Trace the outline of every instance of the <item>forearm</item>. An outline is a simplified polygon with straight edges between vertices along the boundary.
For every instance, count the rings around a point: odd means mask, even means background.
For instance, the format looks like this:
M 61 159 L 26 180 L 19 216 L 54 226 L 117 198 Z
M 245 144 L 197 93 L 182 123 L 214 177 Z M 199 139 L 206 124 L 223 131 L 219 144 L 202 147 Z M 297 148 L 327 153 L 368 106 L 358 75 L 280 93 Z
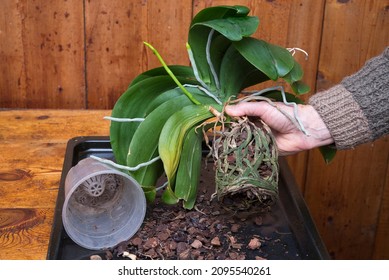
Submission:
M 338 149 L 347 149 L 362 143 L 368 142 L 372 140 L 371 134 L 369 128 L 368 122 L 360 107 L 353 98 L 351 93 L 346 90 L 342 85 L 338 85 L 330 89 L 319 93 L 310 98 L 309 104 L 313 106 L 320 116 L 328 128 L 330 133 L 334 140 L 335 144 Z
M 348 149 L 363 143 L 370 142 L 389 132 L 389 47 L 383 54 L 368 61 L 362 69 L 353 75 L 344 79 L 342 83 L 323 92 L 316 94 L 310 98 L 309 104 L 313 106 L 319 114 L 328 128 L 338 149 Z

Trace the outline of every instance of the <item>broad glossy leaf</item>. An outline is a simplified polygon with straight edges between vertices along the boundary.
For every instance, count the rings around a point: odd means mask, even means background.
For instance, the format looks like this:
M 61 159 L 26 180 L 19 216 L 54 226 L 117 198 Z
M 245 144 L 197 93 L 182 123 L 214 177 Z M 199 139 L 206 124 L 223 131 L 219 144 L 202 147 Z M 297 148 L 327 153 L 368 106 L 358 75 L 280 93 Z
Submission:
M 245 37 L 252 35 L 256 30 L 259 24 L 259 20 L 257 17 L 249 16 L 243 17 L 231 17 L 219 19 L 215 19 L 194 24 L 191 27 L 193 33 L 195 28 L 198 24 L 199 25 L 205 26 L 218 32 L 224 36 L 228 39 L 232 41 L 238 41 Z
M 171 116 L 165 124 L 161 132 L 159 140 L 159 154 L 163 162 L 165 172 L 169 182 L 168 188 L 173 189 L 175 177 L 182 149 L 184 138 L 188 130 L 202 122 L 214 116 L 209 109 L 209 105 L 190 105 L 183 108 Z
M 176 196 L 174 192 L 170 187 L 166 188 L 162 194 L 161 198 L 164 203 L 167 204 L 174 204 L 178 203 L 179 199 Z
M 127 159 L 127 166 L 136 166 L 141 163 L 147 162 L 158 156 L 158 143 L 161 132 L 167 120 L 176 112 L 184 107 L 193 104 L 186 96 L 182 94 L 174 97 L 161 104 L 150 113 L 138 127 L 133 136 L 129 147 Z M 142 186 L 154 186 L 157 180 L 163 172 L 163 169 L 160 161 L 156 162 L 131 173 L 132 175 Z M 189 91 L 204 103 L 212 104 L 215 101 L 209 97 L 201 95 L 199 90 L 195 88 L 190 88 Z M 177 89 L 170 92 L 179 91 L 181 89 Z
M 250 63 L 237 51 L 232 44 L 226 52 L 223 58 L 220 71 L 220 75 L 221 91 L 224 93 L 223 100 L 227 101 L 230 96 L 235 95 L 237 96 L 244 88 L 263 82 L 270 79 L 266 75 L 257 69 L 254 65 Z
M 242 56 L 262 72 L 266 74 L 270 79 L 275 80 L 286 75 L 291 71 L 294 66 L 294 60 L 291 54 L 285 49 L 281 47 L 267 43 L 265 41 L 249 37 L 244 37 L 241 41 L 233 42 L 233 44 Z
M 295 62 L 294 66 L 292 69 L 288 74 L 283 77 L 284 80 L 290 84 L 291 84 L 293 91 L 297 94 L 302 94 L 306 93 L 310 90 L 309 86 L 302 82 L 301 80 L 303 77 L 303 70 L 300 64 L 296 61 Z
M 193 73 L 193 69 L 192 68 L 188 66 L 176 65 L 169 65 L 170 70 L 172 71 L 175 76 L 183 78 L 190 80 L 192 80 L 192 83 L 196 83 L 197 85 L 197 81 Z M 132 86 L 139 82 L 151 77 L 162 76 L 168 76 L 168 74 L 164 68 L 165 67 L 158 67 L 150 70 L 146 71 L 139 75 L 131 82 L 130 86 Z
M 294 82 L 291 86 L 294 92 L 298 94 L 304 94 L 309 92 L 310 91 L 310 87 L 308 85 L 301 81 L 296 81 L 298 82 Z
M 191 47 L 199 74 L 200 78 L 213 90 L 217 89 L 207 61 L 206 52 L 208 37 L 213 27 L 219 32 L 235 39 L 251 35 L 256 29 L 258 25 L 258 19 L 254 17 L 246 17 L 250 10 L 246 7 L 242 6 L 220 6 L 216 7 L 210 7 L 199 12 L 192 21 L 188 38 L 188 42 Z M 220 59 L 212 57 L 212 60 L 215 64 L 215 68 L 218 68 Z M 211 52 L 213 55 L 215 49 L 217 50 L 219 45 L 217 44 L 211 46 Z
M 208 64 L 206 54 L 206 47 L 209 34 L 211 30 L 205 26 L 197 26 L 194 31 L 190 32 L 189 35 L 188 42 L 193 53 L 195 63 L 198 70 L 198 73 L 200 77 L 205 84 L 209 85 L 212 89 L 216 89 L 212 75 L 211 71 Z
M 200 176 L 202 153 L 202 141 L 203 137 L 201 129 L 196 129 L 196 127 L 192 127 L 187 133 L 184 140 L 182 151 L 176 177 L 175 187 L 174 191 L 177 198 L 182 199 L 184 208 L 188 209 L 192 209 L 196 200 L 198 185 Z
M 293 67 L 290 72 L 283 77 L 285 81 L 286 81 L 290 84 L 291 84 L 302 79 L 303 75 L 303 71 L 301 65 L 295 61 Z
M 182 107 L 193 104 L 186 96 L 182 96 L 182 95 L 171 99 L 163 103 L 150 113 L 140 125 L 135 132 L 129 147 L 127 158 L 127 166 L 136 166 L 141 163 L 150 161 L 152 159 L 158 156 L 158 142 L 161 130 L 168 118 Z M 160 160 L 156 162 L 131 173 L 134 178 L 143 186 L 155 186 L 156 181 L 163 174 L 163 167 Z
M 250 11 L 248 7 L 236 5 L 237 6 L 224 6 L 223 5 L 219 6 L 209 7 L 202 10 L 198 13 L 196 14 L 191 23 L 191 26 L 200 22 L 203 22 L 211 20 L 229 17 L 235 16 L 238 17 L 242 17 L 247 16 Z
M 154 187 L 144 187 L 143 185 L 142 189 L 145 195 L 145 197 L 148 203 L 149 202 L 153 202 L 155 200 L 156 194 L 156 188 Z
M 115 104 L 111 114 L 112 117 L 121 118 L 145 118 L 149 112 L 147 109 L 149 103 L 160 94 L 164 92 L 177 87 L 173 80 L 168 76 L 158 76 L 146 79 L 135 84 L 134 86 L 130 86 L 121 96 Z M 112 121 L 110 127 L 110 141 L 116 161 L 120 164 L 125 165 L 127 156 L 128 148 L 134 132 L 139 125 L 139 122 L 124 123 Z M 191 81 L 186 79 L 180 79 L 184 83 L 188 83 Z
M 219 80 L 219 86 L 220 84 L 220 70 L 223 58 L 225 54 L 225 53 L 230 46 L 232 42 L 225 37 L 217 33 L 216 32 L 213 36 L 211 43 L 210 52 L 210 57 L 214 68 Z M 213 85 L 214 83 L 215 90 L 219 95 L 220 93 L 220 88 L 216 90 L 216 83 L 213 78 L 212 81 Z
M 184 96 L 184 95 L 180 89 L 176 87 L 176 88 L 163 92 L 157 96 L 147 104 L 144 104 L 145 107 L 147 112 L 151 112 L 165 102 L 169 100 L 180 96 Z

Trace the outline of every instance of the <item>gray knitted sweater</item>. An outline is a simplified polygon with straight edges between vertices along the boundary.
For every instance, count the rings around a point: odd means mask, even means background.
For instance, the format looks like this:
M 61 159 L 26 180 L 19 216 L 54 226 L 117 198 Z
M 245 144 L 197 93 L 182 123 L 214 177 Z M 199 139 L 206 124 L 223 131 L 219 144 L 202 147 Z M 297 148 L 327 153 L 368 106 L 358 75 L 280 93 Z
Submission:
M 315 94 L 309 100 L 309 104 L 313 106 L 319 114 L 328 128 L 334 140 L 337 149 L 348 149 L 363 143 L 371 142 L 380 137 L 389 133 L 389 47 L 387 47 L 382 54 L 369 60 L 358 72 L 346 78 L 339 84 L 325 91 Z

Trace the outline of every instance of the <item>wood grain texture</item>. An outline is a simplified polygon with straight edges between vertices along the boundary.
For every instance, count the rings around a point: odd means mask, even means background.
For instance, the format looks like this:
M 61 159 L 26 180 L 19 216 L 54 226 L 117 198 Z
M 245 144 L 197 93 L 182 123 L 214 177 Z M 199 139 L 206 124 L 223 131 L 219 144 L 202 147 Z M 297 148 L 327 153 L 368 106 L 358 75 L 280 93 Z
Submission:
M 48 244 L 47 239 L 41 237 L 49 236 L 54 212 L 53 209 L 20 208 L 19 209 L 11 208 L 0 208 L 0 259 L 5 260 L 28 260 L 45 259 Z
M 374 247 L 373 259 L 389 259 L 389 244 L 388 240 L 389 230 L 389 162 L 386 165 L 386 176 L 382 179 L 384 183 L 384 187 L 380 207 L 380 212 L 377 224 Z M 385 170 L 385 165 L 381 168 Z
M 389 234 L 387 215 L 384 211 L 388 204 L 388 173 L 389 145 L 388 136 L 372 144 L 362 145 L 354 150 L 339 152 L 334 162 L 327 166 L 323 164 L 319 154 L 314 152 L 310 153 L 305 194 L 306 199 L 321 234 L 332 256 L 337 259 L 369 259 L 373 257 L 388 258 L 389 254 L 381 250 L 375 255 L 374 248 L 388 248 L 388 241 L 383 238 Z M 389 43 L 387 28 L 389 24 L 389 15 L 388 11 L 389 1 L 326 1 L 319 69 L 318 89 L 326 89 L 340 82 L 344 77 L 357 71 L 370 58 L 381 53 Z M 379 220 L 379 230 L 376 227 Z
M 65 142 L 74 137 L 88 135 L 109 135 L 109 121 L 104 119 L 105 116 L 110 116 L 111 110 L 50 110 L 44 109 L 42 110 L 10 110 L 0 111 L 1 115 L 0 124 L 0 141 L 8 143 L 14 141 L 38 141 L 49 142 L 58 141 Z M 12 133 L 7 133 L 7 130 L 12 131 Z
M 5 0 L 0 2 L 0 62 L 0 107 L 39 108 L 83 108 L 85 104 L 85 98 L 83 38 L 83 9 L 81 1 L 61 1 L 61 4 L 54 0 L 18 1 Z
M 311 90 L 307 95 L 302 96 L 303 100 L 307 101 L 310 95 L 316 91 L 316 74 L 318 70 L 320 45 L 321 39 L 321 33 L 324 15 L 324 5 L 325 1 L 312 1 L 307 0 L 303 1 L 293 1 L 289 10 L 289 19 L 287 25 L 288 28 L 286 36 L 287 40 L 286 45 L 290 47 L 297 47 L 304 50 L 309 54 L 308 58 L 305 58 L 304 54 L 297 52 L 296 57 L 302 66 L 304 73 L 304 81 L 310 86 Z M 297 155 L 289 156 L 287 157 L 288 163 L 295 177 L 296 181 L 302 192 L 305 190 L 307 165 L 309 164 L 308 159 L 309 152 L 304 152 Z
M 109 121 L 102 119 L 111 112 L 107 110 L 5 110 L 0 111 L 0 146 L 2 151 L 0 155 L 0 259 L 45 259 L 50 236 L 55 204 L 57 198 L 59 185 L 67 142 L 72 138 L 87 135 L 109 135 Z
M 26 143 L 12 146 L 15 150 L 24 151 L 20 156 L 13 155 L 12 159 L 8 158 L 15 152 L 10 152 L 10 155 L 6 154 L 1 156 L 2 162 L 0 165 L 0 193 L 1 199 L 0 204 L 0 208 L 9 206 L 10 202 L 21 207 L 31 208 L 32 207 L 41 207 L 46 208 L 52 206 L 56 199 L 62 167 L 61 161 L 65 152 L 64 143 L 53 145 L 52 146 L 45 144 L 34 145 L 30 144 L 30 148 L 26 151 Z M 42 160 L 45 160 L 44 165 L 42 164 Z
M 86 38 L 87 42 L 86 49 L 88 98 L 88 108 L 112 109 L 117 99 L 127 88 L 134 77 L 147 70 L 161 65 L 154 55 L 143 43 L 145 41 L 153 45 L 165 59 L 168 64 L 176 64 L 189 65 L 185 45 L 191 17 L 191 1 L 187 0 L 173 2 L 168 0 L 152 1 L 116 1 L 101 0 L 97 1 L 87 1 L 85 17 L 86 23 Z

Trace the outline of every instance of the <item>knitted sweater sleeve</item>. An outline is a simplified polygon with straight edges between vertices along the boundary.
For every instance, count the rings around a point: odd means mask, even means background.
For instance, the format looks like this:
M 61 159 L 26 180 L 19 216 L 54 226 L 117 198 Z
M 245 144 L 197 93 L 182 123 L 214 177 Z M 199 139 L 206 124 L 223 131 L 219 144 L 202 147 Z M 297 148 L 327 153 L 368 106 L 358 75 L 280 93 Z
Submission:
M 382 54 L 369 60 L 358 72 L 346 78 L 339 84 L 325 91 L 313 95 L 309 100 L 309 104 L 312 105 L 319 114 L 328 128 L 334 140 L 337 149 L 349 149 L 361 144 L 373 141 L 378 138 L 389 133 L 389 48 L 388 46 Z

